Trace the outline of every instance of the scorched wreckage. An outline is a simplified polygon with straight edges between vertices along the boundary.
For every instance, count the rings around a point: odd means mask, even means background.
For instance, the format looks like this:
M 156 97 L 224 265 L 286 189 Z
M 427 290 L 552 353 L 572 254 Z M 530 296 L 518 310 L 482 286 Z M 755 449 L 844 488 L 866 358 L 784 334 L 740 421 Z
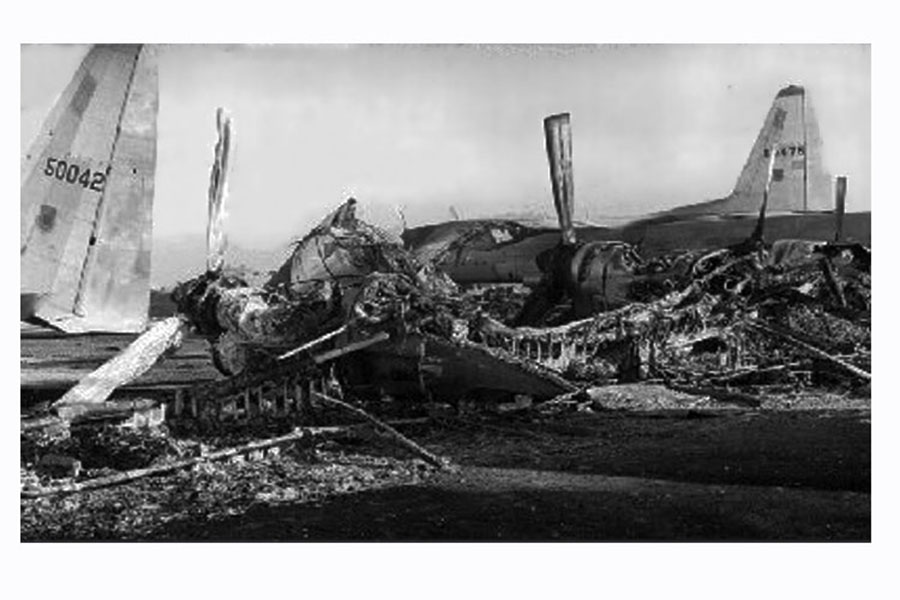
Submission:
M 297 243 L 290 258 L 263 285 L 253 286 L 225 264 L 224 206 L 232 136 L 230 119 L 221 109 L 217 115 L 218 139 L 210 182 L 207 271 L 177 286 L 172 295 L 178 314 L 154 324 L 119 355 L 92 373 L 52 405 L 52 414 L 23 424 L 28 431 L 114 413 L 109 396 L 175 351 L 184 335 L 200 335 L 208 341 L 211 359 L 224 377 L 214 382 L 180 387 L 163 406 L 170 426 L 205 432 L 272 422 L 306 426 L 314 420 L 317 406 L 329 405 L 360 414 L 438 465 L 441 461 L 360 408 L 391 401 L 410 406 L 443 404 L 578 406 L 596 385 L 654 379 L 674 389 L 747 405 L 757 405 L 764 386 L 861 386 L 870 381 L 870 249 L 862 242 L 844 239 L 844 179 L 839 178 L 827 238 L 766 241 L 773 203 L 780 211 L 791 207 L 784 185 L 800 190 L 805 209 L 810 183 L 821 197 L 822 177 L 807 180 L 807 147 L 805 123 L 798 126 L 785 108 L 774 106 L 734 194 L 699 213 L 744 209 L 752 205 L 758 212 L 738 240 L 708 247 L 658 248 L 646 254 L 635 239 L 583 239 L 575 225 L 571 130 L 568 113 L 550 116 L 543 123 L 558 225 L 556 243 L 531 256 L 536 275 L 529 286 L 503 284 L 466 287 L 443 271 L 449 253 L 423 244 L 406 244 L 356 216 L 357 199 L 348 198 Z M 802 87 L 780 92 L 776 102 L 796 102 Z M 522 241 L 513 235 L 495 239 L 498 250 Z M 681 219 L 657 217 L 659 228 Z

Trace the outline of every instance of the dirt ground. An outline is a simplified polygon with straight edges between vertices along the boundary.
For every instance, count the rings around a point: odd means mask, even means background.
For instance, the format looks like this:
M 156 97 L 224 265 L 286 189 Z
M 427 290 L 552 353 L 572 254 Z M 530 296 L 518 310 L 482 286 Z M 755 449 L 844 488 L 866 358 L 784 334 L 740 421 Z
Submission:
M 219 474 L 231 482 L 240 479 L 250 488 L 250 502 L 227 501 L 227 506 L 184 512 L 178 500 L 170 500 L 170 518 L 154 519 L 143 511 L 159 511 L 164 502 L 127 501 L 135 485 L 155 494 L 180 487 L 181 503 L 199 501 L 183 474 L 66 498 L 23 502 L 23 513 L 43 502 L 78 519 L 85 506 L 92 515 L 135 513 L 152 525 L 138 530 L 104 529 L 102 523 L 85 531 L 42 531 L 39 516 L 23 530 L 23 539 L 120 539 L 190 541 L 235 541 L 366 540 L 377 541 L 498 540 L 516 541 L 839 540 L 866 541 L 870 539 L 870 425 L 867 410 L 773 412 L 574 414 L 533 421 L 499 418 L 406 427 L 406 433 L 429 448 L 451 458 L 458 467 L 451 472 L 435 472 L 409 462 L 381 478 L 355 476 L 357 485 L 330 487 L 323 495 L 303 495 L 310 482 L 299 471 L 309 457 L 282 456 L 252 466 L 226 465 Z M 372 454 L 397 459 L 404 454 L 375 439 L 340 443 L 340 450 L 356 462 Z M 285 461 L 291 461 L 287 475 L 274 483 L 268 470 L 285 470 Z M 318 466 L 341 462 L 319 456 Z M 260 486 L 246 472 L 255 469 Z
M 337 497 L 326 503 L 254 507 L 240 515 L 197 526 L 182 522 L 163 533 L 168 539 L 245 540 L 344 540 L 421 541 L 444 540 L 586 541 L 763 540 L 868 540 L 870 536 L 870 426 L 865 413 L 820 412 L 731 414 L 719 416 L 617 415 L 574 415 L 544 424 L 504 424 L 502 429 L 470 425 L 461 429 L 431 428 L 410 434 L 433 450 L 449 456 L 461 466 L 457 472 L 438 474 L 413 485 L 389 487 Z
M 737 408 L 667 391 L 661 386 L 637 384 L 606 388 L 589 410 L 544 416 L 533 410 L 506 414 L 460 414 L 402 427 L 404 434 L 453 462 L 453 470 L 439 472 L 379 437 L 367 436 L 289 451 L 255 460 L 206 465 L 109 489 L 71 495 L 20 501 L 22 541 L 132 540 L 143 541 L 869 541 L 871 536 L 871 419 L 868 399 L 845 394 L 807 394 L 766 401 L 760 409 Z M 23 339 L 23 407 L 28 404 L 24 379 L 40 372 L 38 362 L 56 359 Z M 180 376 L 195 370 L 180 366 L 200 359 L 184 358 L 168 363 L 167 370 Z M 104 341 L 108 353 L 121 344 Z M 168 439 L 169 446 L 188 442 Z

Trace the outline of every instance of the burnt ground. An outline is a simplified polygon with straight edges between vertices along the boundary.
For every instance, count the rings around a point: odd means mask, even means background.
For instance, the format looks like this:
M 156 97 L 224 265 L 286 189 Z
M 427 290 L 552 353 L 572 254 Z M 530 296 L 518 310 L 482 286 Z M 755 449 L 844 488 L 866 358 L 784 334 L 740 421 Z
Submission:
M 224 489 L 182 473 L 101 491 L 50 500 L 23 501 L 23 540 L 110 539 L 190 541 L 234 541 L 367 540 L 376 541 L 505 540 L 509 541 L 838 540 L 866 541 L 870 539 L 870 426 L 866 410 L 792 412 L 600 414 L 577 413 L 531 422 L 516 417 L 405 427 L 406 433 L 431 449 L 451 458 L 459 467 L 445 474 L 431 471 L 383 443 L 366 440 L 338 444 L 343 461 L 321 453 L 317 458 L 284 456 L 254 464 L 214 467 Z M 85 527 L 59 527 L 40 515 L 39 506 L 69 514 L 65 521 L 82 519 Z M 361 461 L 374 454 L 394 462 L 373 476 Z M 312 484 L 324 488 L 320 494 L 306 494 Z M 310 480 L 310 469 L 326 470 Z M 131 529 L 121 526 L 130 519 L 137 524 Z
M 533 411 L 496 415 L 473 414 L 402 427 L 405 434 L 431 450 L 450 458 L 457 467 L 450 472 L 436 472 L 385 441 L 371 438 L 332 442 L 316 450 L 288 451 L 256 461 L 210 465 L 108 489 L 21 502 L 21 540 L 274 541 L 720 541 L 832 540 L 869 541 L 871 536 L 871 430 L 869 402 L 837 395 L 764 403 L 764 409 L 721 408 L 707 403 L 663 402 L 659 386 L 640 385 L 623 388 L 631 398 L 624 409 L 540 415 Z M 167 363 L 169 372 L 181 374 L 192 369 L 177 369 L 178 361 Z
M 649 414 L 581 414 L 565 416 L 544 424 L 465 425 L 458 429 L 430 427 L 408 431 L 417 441 L 451 458 L 460 466 L 456 472 L 437 474 L 414 485 L 390 487 L 337 497 L 326 503 L 254 507 L 243 514 L 200 525 L 180 522 L 159 533 L 167 539 L 242 540 L 314 540 L 449 541 L 502 540 L 508 541 L 799 540 L 870 540 L 870 427 L 864 412 L 749 413 L 712 416 Z

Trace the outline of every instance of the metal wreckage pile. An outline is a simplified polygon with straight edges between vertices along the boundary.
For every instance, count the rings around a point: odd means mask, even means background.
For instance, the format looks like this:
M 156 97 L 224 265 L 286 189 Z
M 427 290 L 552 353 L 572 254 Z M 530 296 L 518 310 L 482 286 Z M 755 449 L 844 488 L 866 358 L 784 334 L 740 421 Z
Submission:
M 155 325 L 118 356 L 83 380 L 54 405 L 55 415 L 23 422 L 23 434 L 36 454 L 53 446 L 45 440 L 79 422 L 106 422 L 141 412 L 140 406 L 106 401 L 117 388 L 137 378 L 177 345 L 189 330 L 208 339 L 213 361 L 226 378 L 177 390 L 162 409 L 168 430 L 203 435 L 239 430 L 256 432 L 277 426 L 276 435 L 185 458 L 183 453 L 156 464 L 56 486 L 31 485 L 21 493 L 27 498 L 92 489 L 320 437 L 346 433 L 348 428 L 324 423 L 324 413 L 338 411 L 371 425 L 438 469 L 447 464 L 379 418 L 397 417 L 385 407 L 402 406 L 405 418 L 435 406 L 525 407 L 544 412 L 589 405 L 592 390 L 607 384 L 654 380 L 674 390 L 732 404 L 758 406 L 768 392 L 863 388 L 870 382 L 871 279 L 869 249 L 856 243 L 782 241 L 763 243 L 765 200 L 756 232 L 744 243 L 729 248 L 679 253 L 646 261 L 624 243 L 610 243 L 629 275 L 615 284 L 620 306 L 576 321 L 566 316 L 577 299 L 555 292 L 551 302 L 538 296 L 554 286 L 552 269 L 527 299 L 463 289 L 428 262 L 421 261 L 391 236 L 356 217 L 356 200 L 349 199 L 299 242 L 289 260 L 260 288 L 225 270 L 221 219 L 229 123 L 219 115 L 220 138 L 210 191 L 210 251 L 206 273 L 178 286 L 172 294 L 180 313 Z M 543 262 L 549 264 L 573 248 L 561 246 Z M 519 314 L 512 314 L 505 300 L 524 300 Z M 535 318 L 534 305 L 546 308 Z M 520 325 L 527 312 L 530 325 Z
M 205 275 L 180 287 L 175 293 L 181 311 L 210 342 L 217 361 L 227 373 L 259 373 L 280 369 L 279 356 L 327 367 L 329 378 L 354 398 L 376 400 L 386 397 L 453 403 L 472 398 L 497 404 L 525 394 L 537 403 L 568 395 L 592 385 L 657 378 L 680 390 L 703 385 L 706 392 L 752 403 L 751 395 L 731 389 L 745 385 L 848 385 L 869 381 L 871 284 L 869 250 L 859 244 L 780 241 L 769 247 L 758 238 L 728 249 L 680 254 L 635 264 L 628 294 L 641 299 L 582 320 L 546 327 L 512 327 L 484 309 L 484 293 L 468 293 L 375 228 L 356 218 L 351 198 L 299 244 L 292 260 L 261 289 L 249 288 L 236 278 Z

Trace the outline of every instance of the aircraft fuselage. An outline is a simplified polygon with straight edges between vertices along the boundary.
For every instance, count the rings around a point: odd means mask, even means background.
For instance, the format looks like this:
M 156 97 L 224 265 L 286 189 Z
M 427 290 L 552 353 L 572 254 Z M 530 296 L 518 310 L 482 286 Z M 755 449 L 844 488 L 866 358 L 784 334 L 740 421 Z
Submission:
M 631 225 L 620 228 L 586 227 L 577 229 L 578 240 L 585 243 L 623 241 L 638 247 L 642 258 L 647 259 L 674 252 L 724 247 L 747 240 L 756 225 L 758 214 L 734 214 L 680 219 L 674 221 Z M 440 258 L 438 264 L 456 282 L 462 284 L 512 283 L 535 283 L 542 277 L 535 258 L 541 253 L 555 246 L 559 241 L 558 230 L 536 231 L 519 240 L 498 244 L 491 248 L 465 248 Z M 769 243 L 783 239 L 819 241 L 832 239 L 834 234 L 834 215 L 828 212 L 792 212 L 767 215 L 765 237 Z M 867 245 L 871 244 L 871 212 L 846 213 L 844 220 L 844 238 Z

